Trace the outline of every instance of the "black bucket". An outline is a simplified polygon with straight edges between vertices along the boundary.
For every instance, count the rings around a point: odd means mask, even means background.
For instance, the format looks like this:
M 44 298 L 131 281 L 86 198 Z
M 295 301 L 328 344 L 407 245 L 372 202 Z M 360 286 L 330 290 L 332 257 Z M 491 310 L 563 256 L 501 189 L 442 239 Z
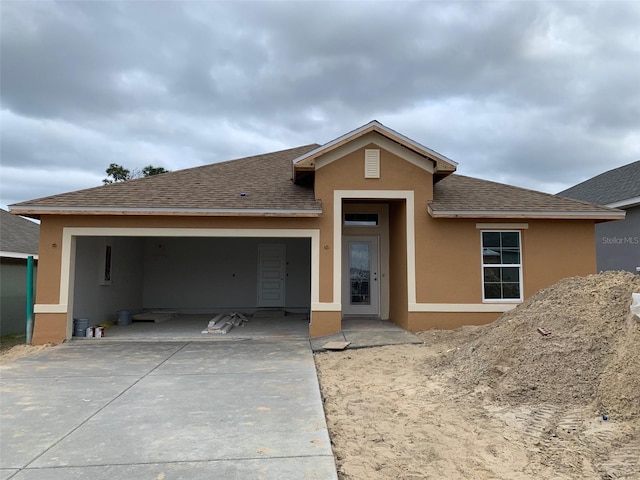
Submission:
M 86 331 L 89 326 L 89 318 L 75 318 L 74 321 L 74 327 L 73 336 L 80 337 L 86 337 Z
M 132 315 L 130 311 L 126 310 L 118 310 L 117 313 L 117 325 L 119 326 L 130 325 L 132 322 Z

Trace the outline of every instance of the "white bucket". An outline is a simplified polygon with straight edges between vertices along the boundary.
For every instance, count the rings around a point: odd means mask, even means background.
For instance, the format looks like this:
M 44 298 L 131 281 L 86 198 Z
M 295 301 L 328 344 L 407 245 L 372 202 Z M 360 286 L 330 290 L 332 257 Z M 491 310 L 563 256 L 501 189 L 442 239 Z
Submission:
M 86 330 L 86 337 L 89 338 L 93 338 L 94 336 L 95 331 L 94 327 L 88 327 Z
M 104 337 L 104 327 L 99 327 L 99 326 L 94 328 L 94 338 L 100 338 Z

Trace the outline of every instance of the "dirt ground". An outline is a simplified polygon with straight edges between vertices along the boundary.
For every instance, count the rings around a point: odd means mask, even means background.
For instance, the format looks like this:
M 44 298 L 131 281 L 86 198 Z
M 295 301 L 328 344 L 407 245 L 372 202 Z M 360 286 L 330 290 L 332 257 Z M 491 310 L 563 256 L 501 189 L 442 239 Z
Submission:
M 565 280 L 537 294 L 490 325 L 419 333 L 425 345 L 394 346 L 316 354 L 316 359 L 329 430 L 341 479 L 623 479 L 640 479 L 640 320 L 629 312 L 632 292 L 640 292 L 640 276 L 617 271 Z M 539 334 L 538 327 L 551 332 L 547 337 Z
M 24 344 L 25 342 L 25 334 L 11 334 L 9 335 L 0 336 L 0 354 L 1 354 L 12 348 L 17 345 Z
M 28 344 L 18 344 L 4 350 L 0 351 L 0 364 L 8 363 L 15 360 L 35 353 L 43 350 L 44 349 L 52 347 L 50 344 L 33 346 Z
M 566 279 L 540 292 L 490 325 L 418 333 L 425 343 L 316 354 L 316 361 L 329 429 L 340 479 L 534 479 L 640 479 L 640 319 L 629 312 L 632 292 L 640 292 L 640 276 L 622 272 L 607 272 L 596 275 Z M 0 352 L 0 363 L 9 362 L 51 346 L 21 345 Z M 551 334 L 543 337 L 537 328 L 544 328 Z

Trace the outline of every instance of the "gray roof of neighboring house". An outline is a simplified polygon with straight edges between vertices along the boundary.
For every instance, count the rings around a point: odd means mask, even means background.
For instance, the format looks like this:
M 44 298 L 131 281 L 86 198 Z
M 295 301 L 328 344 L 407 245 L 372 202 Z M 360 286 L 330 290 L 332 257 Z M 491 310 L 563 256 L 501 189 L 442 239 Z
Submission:
M 451 174 L 434 185 L 434 199 L 429 205 L 429 211 L 435 217 L 447 217 L 451 218 L 470 217 L 516 217 L 520 216 L 535 217 L 561 217 L 620 216 L 622 212 L 605 207 L 594 205 L 589 203 L 560 197 L 536 191 L 456 174 Z
M 16 215 L 14 215 L 0 208 L 0 251 L 5 252 L 19 253 L 31 255 L 38 255 L 39 231 L 39 225 L 33 222 Z
M 572 198 L 602 205 L 607 205 L 635 198 L 640 197 L 640 160 L 605 172 L 563 191 L 556 194 L 563 197 Z

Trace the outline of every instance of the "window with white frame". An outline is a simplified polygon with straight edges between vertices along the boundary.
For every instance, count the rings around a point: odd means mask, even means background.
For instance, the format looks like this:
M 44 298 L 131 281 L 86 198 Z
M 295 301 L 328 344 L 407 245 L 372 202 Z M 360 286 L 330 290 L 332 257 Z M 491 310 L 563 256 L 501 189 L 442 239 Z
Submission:
M 515 301 L 522 300 L 522 278 L 521 239 L 519 231 L 481 231 L 482 249 L 483 301 Z

